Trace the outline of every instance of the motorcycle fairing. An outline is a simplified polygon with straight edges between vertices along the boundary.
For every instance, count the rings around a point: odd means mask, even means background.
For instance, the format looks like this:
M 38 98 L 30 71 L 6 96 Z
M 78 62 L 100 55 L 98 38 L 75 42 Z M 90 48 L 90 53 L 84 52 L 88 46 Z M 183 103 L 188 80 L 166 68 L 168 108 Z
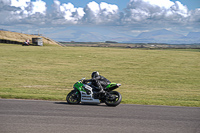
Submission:
M 100 100 L 99 99 L 95 99 L 93 98 L 93 94 L 92 87 L 91 87 L 88 85 L 84 84 L 80 82 L 78 82 L 74 84 L 74 89 L 80 90 L 79 91 L 81 95 L 81 102 L 84 103 L 92 103 L 99 104 L 100 102 Z M 88 91 L 89 89 L 90 93 L 90 94 L 85 93 Z M 85 90 L 86 88 L 87 90 L 87 91 Z
M 111 91 L 119 87 L 120 86 L 122 85 L 120 84 L 115 83 L 111 83 L 105 88 L 109 91 Z

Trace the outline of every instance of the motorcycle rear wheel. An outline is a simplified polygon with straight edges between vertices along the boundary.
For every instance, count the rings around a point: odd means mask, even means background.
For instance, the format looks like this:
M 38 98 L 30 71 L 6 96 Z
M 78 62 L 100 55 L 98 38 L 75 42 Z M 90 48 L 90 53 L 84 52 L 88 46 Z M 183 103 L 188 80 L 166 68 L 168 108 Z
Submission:
M 80 93 L 74 90 L 73 90 L 67 95 L 66 99 L 69 104 L 79 104 L 81 100 L 81 96 Z
M 111 94 L 106 98 L 105 103 L 107 106 L 115 106 L 119 105 L 122 99 L 122 97 L 120 93 L 116 91 L 112 91 L 108 93 Z

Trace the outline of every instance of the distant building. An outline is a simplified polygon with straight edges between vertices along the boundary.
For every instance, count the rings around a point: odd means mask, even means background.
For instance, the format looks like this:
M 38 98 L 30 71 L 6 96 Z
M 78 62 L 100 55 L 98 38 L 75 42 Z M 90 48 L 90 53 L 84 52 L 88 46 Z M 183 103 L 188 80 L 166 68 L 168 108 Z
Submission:
M 42 38 L 32 38 L 32 41 L 33 45 L 42 46 L 43 46 L 43 42 Z

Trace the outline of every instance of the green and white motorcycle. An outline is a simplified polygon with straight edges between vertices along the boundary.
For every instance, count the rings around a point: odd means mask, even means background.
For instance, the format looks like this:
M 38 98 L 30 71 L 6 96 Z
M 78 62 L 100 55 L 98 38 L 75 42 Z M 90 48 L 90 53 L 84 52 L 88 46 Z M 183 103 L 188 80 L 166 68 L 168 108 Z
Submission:
M 86 83 L 83 82 L 85 78 L 82 78 L 82 79 L 75 83 L 73 87 L 74 89 L 67 95 L 66 99 L 69 104 L 79 104 L 80 102 L 83 103 L 88 103 L 97 104 L 104 103 L 108 106 L 115 106 L 119 105 L 122 99 L 122 97 L 120 93 L 116 91 L 112 91 L 122 85 L 120 84 L 115 83 L 111 83 L 104 89 L 105 93 L 106 94 L 98 93 L 98 92 L 95 86 L 94 86 L 90 83 L 92 82 Z

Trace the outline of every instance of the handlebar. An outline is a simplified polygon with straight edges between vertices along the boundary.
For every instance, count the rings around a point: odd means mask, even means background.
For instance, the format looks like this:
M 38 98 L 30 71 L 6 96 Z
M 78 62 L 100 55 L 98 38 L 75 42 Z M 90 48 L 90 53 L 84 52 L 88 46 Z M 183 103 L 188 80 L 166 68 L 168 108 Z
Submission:
M 83 78 L 80 80 L 78 81 L 81 82 L 85 79 L 87 78 Z

